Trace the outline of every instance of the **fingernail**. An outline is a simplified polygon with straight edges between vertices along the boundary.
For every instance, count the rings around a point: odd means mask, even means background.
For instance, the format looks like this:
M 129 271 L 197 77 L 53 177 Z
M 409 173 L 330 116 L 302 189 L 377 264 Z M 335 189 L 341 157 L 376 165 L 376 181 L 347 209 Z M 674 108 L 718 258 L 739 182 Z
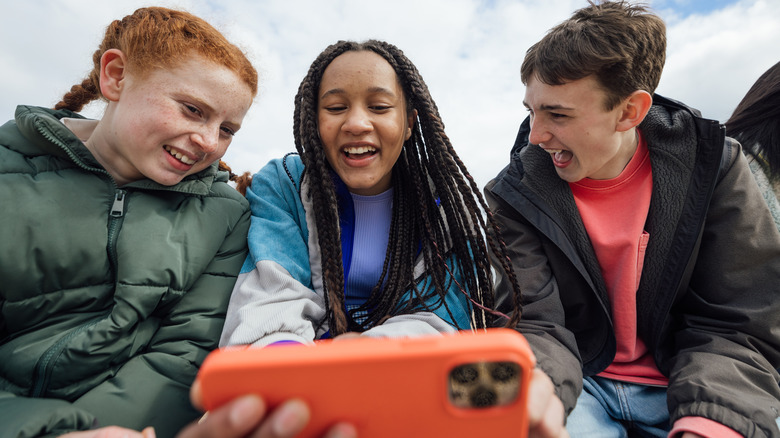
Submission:
M 357 433 L 356 429 L 353 425 L 345 423 L 339 423 L 332 428 L 330 434 L 328 434 L 328 438 L 357 438 Z
M 249 420 L 254 422 L 258 411 L 261 407 L 260 402 L 256 397 L 243 397 L 236 401 L 230 412 L 230 421 L 233 426 L 240 426 L 244 424 Z
M 275 413 L 272 428 L 276 435 L 281 436 L 292 436 L 301 430 L 307 420 L 304 407 L 302 410 L 301 403 L 294 401 L 285 404 L 279 408 L 279 412 Z

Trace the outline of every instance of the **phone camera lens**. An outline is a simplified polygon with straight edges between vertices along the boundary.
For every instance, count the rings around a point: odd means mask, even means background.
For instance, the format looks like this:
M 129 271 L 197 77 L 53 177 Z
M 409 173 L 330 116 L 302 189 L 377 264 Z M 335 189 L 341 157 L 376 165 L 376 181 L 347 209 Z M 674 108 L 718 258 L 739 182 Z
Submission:
M 462 365 L 457 367 L 452 371 L 451 375 L 454 380 L 459 383 L 464 384 L 470 383 L 476 380 L 479 373 L 477 369 L 472 365 Z
M 491 376 L 495 381 L 502 382 L 507 382 L 511 380 L 516 378 L 518 374 L 518 370 L 517 365 L 511 362 L 500 362 L 495 364 L 495 365 L 491 371 Z
M 496 405 L 497 401 L 497 395 L 493 390 L 485 388 L 480 388 L 471 394 L 471 405 L 476 408 L 483 408 L 492 406 Z

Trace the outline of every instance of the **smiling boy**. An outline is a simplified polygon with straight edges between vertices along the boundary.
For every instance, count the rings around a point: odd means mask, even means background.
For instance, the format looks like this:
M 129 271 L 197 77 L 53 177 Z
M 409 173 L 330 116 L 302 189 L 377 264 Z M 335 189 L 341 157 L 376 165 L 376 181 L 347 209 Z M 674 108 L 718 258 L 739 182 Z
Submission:
M 511 163 L 486 187 L 487 200 L 499 224 L 524 296 L 522 320 L 518 327 L 533 347 L 540 368 L 550 376 L 569 414 L 567 425 L 571 437 L 668 436 L 681 437 L 780 436 L 776 421 L 780 410 L 777 367 L 780 362 L 777 287 L 780 276 L 780 236 L 736 142 L 726 137 L 722 126 L 680 103 L 654 94 L 665 62 L 666 37 L 664 21 L 643 7 L 623 2 L 603 2 L 580 9 L 527 51 L 521 71 L 529 117 L 523 122 L 511 154 Z M 505 280 L 496 287 L 507 303 L 511 296 Z

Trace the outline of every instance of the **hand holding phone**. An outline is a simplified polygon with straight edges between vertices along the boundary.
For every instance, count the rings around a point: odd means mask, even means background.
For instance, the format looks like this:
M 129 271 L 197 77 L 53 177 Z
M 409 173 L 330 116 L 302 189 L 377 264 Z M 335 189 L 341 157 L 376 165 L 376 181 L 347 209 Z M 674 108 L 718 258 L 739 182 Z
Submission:
M 413 338 L 363 338 L 319 342 L 314 345 L 289 345 L 261 348 L 227 349 L 214 352 L 204 362 L 198 378 L 202 389 L 204 408 L 211 410 L 241 395 L 252 393 L 260 395 L 272 409 L 285 400 L 298 397 L 309 405 L 313 417 L 300 437 L 318 437 L 336 422 L 346 422 L 357 426 L 358 436 L 374 438 L 409 436 L 473 437 L 500 434 L 522 437 L 527 436 L 528 422 L 526 409 L 527 387 L 534 365 L 533 356 L 523 336 L 510 329 L 489 329 L 481 332 L 461 332 L 449 335 Z

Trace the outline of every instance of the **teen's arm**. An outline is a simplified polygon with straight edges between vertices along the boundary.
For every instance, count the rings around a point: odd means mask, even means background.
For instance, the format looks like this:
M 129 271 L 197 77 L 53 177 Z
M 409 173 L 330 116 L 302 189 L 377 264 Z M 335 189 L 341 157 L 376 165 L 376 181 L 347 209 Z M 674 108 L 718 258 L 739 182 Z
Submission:
M 582 366 L 573 333 L 565 327 L 565 317 L 557 282 L 551 271 L 540 237 L 536 233 L 535 229 L 528 224 L 515 212 L 513 208 L 491 193 L 489 184 L 485 191 L 486 199 L 505 241 L 509 258 L 523 294 L 522 317 L 516 329 L 526 337 L 537 359 L 537 366 L 549 376 L 555 387 L 555 393 L 562 401 L 567 413 L 572 410 L 582 389 Z M 514 295 L 511 285 L 495 259 L 495 255 L 491 253 L 498 275 L 496 290 L 497 307 L 503 311 L 509 311 Z
M 673 335 L 675 350 L 669 357 L 669 383 L 668 396 L 671 422 L 686 417 L 704 417 L 725 425 L 746 436 L 759 435 L 774 436 L 778 434 L 775 421 L 780 411 L 780 391 L 776 369 L 780 364 L 780 337 L 777 330 L 780 302 L 777 298 L 777 287 L 780 276 L 780 235 L 754 180 L 744 157 L 736 144 L 731 144 L 733 159 L 714 190 L 707 215 L 696 264 L 691 277 L 690 286 L 677 301 L 672 311 L 678 315 L 679 329 Z
M 312 274 L 309 259 L 308 231 L 305 213 L 296 184 L 290 179 L 292 175 L 300 175 L 303 169 L 299 161 L 291 158 L 283 160 L 273 160 L 255 175 L 246 195 L 251 207 L 252 217 L 248 237 L 249 253 L 233 290 L 219 346 L 236 345 L 250 345 L 263 346 L 279 341 L 312 342 L 318 335 L 317 328 L 326 311 L 324 298 L 316 293 L 311 283 Z

